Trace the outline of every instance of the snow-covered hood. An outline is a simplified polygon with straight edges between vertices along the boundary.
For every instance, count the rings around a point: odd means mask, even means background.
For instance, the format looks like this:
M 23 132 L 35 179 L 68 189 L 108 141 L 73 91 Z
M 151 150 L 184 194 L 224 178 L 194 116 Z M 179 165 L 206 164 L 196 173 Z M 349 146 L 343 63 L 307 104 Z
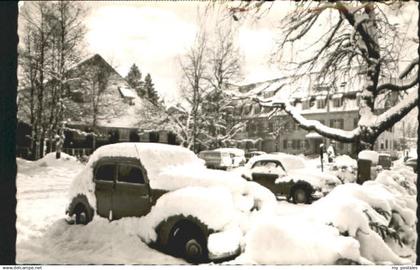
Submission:
M 194 167 L 187 164 L 181 166 L 166 167 L 160 174 L 153 176 L 156 178 L 150 181 L 151 189 L 159 189 L 168 191 L 172 191 L 192 187 L 212 188 L 219 187 L 228 190 L 234 198 L 235 202 L 241 210 L 248 210 L 257 204 L 259 204 L 259 209 L 266 211 L 271 211 L 275 204 L 276 200 L 272 193 L 266 188 L 257 183 L 247 181 L 236 173 L 218 170 L 210 169 L 203 167 L 196 166 Z
M 190 186 L 210 187 L 219 186 L 224 186 L 233 191 L 239 191 L 243 186 L 247 182 L 236 174 L 220 170 L 208 169 L 203 166 L 197 166 L 194 164 L 185 164 L 180 166 L 169 166 L 163 169 L 157 174 L 149 176 L 151 189 L 160 189 L 170 191 Z

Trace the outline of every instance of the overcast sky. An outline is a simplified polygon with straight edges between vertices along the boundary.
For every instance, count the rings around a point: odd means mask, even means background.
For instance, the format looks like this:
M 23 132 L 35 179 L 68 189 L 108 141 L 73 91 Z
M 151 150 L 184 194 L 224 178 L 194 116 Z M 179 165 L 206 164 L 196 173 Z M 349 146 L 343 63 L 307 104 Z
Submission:
M 133 62 L 137 65 L 144 76 L 150 73 L 157 89 L 168 101 L 178 96 L 177 91 L 180 79 L 181 71 L 178 60 L 180 55 L 184 54 L 192 44 L 198 29 L 196 15 L 197 7 L 205 7 L 208 3 L 189 1 L 176 2 L 136 1 L 125 2 L 111 1 L 88 1 L 82 3 L 90 9 L 84 21 L 87 28 L 86 42 L 87 48 L 86 55 L 98 53 L 114 66 L 121 75 L 125 76 Z M 279 37 L 278 22 L 292 7 L 293 2 L 279 1 L 274 4 L 269 12 L 260 20 L 249 19 L 236 22 L 239 28 L 237 40 L 244 61 L 242 70 L 244 75 L 243 82 L 255 82 L 280 77 L 282 74 L 276 65 L 268 64 L 270 55 L 275 47 L 275 40 Z M 389 19 L 395 19 L 405 24 L 411 21 L 411 25 L 407 29 L 410 35 L 416 36 L 416 28 L 418 17 L 416 5 L 413 1 L 412 7 L 405 8 L 402 15 L 398 14 L 391 15 Z M 316 31 L 311 35 L 317 35 Z
M 131 65 L 135 62 L 143 74 L 150 73 L 158 91 L 169 99 L 176 96 L 180 78 L 179 56 L 185 53 L 192 44 L 198 29 L 195 13 L 198 6 L 204 8 L 208 3 L 188 1 L 181 2 L 89 2 L 90 10 L 89 15 L 86 19 L 87 33 L 87 44 L 91 53 L 99 53 L 107 60 L 112 62 L 123 76 L 127 73 Z M 267 64 L 272 51 L 276 34 L 276 26 L 278 15 L 285 13 L 288 5 L 284 3 L 271 11 L 264 19 L 257 21 L 253 20 L 241 21 L 237 39 L 240 50 L 244 60 L 243 72 L 247 81 L 263 80 L 281 76 L 280 72 L 274 67 Z

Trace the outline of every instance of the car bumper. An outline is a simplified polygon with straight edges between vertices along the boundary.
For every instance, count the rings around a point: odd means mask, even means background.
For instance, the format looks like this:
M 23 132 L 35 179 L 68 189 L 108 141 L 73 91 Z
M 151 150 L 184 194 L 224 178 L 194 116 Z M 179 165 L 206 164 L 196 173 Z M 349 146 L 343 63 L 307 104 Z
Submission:
M 240 240 L 242 236 L 242 234 L 238 228 L 211 234 L 208 239 L 208 243 L 209 259 L 212 261 L 220 261 L 230 259 L 238 256 L 241 252 Z
M 239 247 L 234 251 L 226 252 L 222 254 L 214 254 L 210 252 L 209 253 L 209 260 L 215 262 L 223 261 L 232 259 L 238 256 L 241 252 L 241 248 Z

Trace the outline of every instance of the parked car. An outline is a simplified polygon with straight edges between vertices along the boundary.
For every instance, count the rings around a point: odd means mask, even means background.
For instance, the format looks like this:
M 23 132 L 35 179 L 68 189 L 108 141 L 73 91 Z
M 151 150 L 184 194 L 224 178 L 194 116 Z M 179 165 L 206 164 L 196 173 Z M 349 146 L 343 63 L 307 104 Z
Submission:
M 179 256 L 196 263 L 211 260 L 218 260 L 237 255 L 241 250 L 241 239 L 247 227 L 240 223 L 258 217 L 259 213 L 275 209 L 275 199 L 269 190 L 257 184 L 248 182 L 234 173 L 208 169 L 204 166 L 204 162 L 188 149 L 178 146 L 150 143 L 118 143 L 100 147 L 93 153 L 84 169 L 73 181 L 70 192 L 70 201 L 67 208 L 67 221 L 71 224 L 88 224 L 96 215 L 111 221 L 127 217 L 141 217 L 142 224 L 140 233 L 136 231 L 136 235 L 146 235 L 145 242 L 172 255 Z M 138 225 L 129 228 L 140 230 Z M 230 239 L 229 244 L 224 244 L 225 239 Z
M 375 180 L 377 176 L 384 168 L 383 166 L 388 167 L 389 163 L 391 162 L 389 156 L 386 154 L 381 154 L 375 151 L 371 150 L 363 150 L 358 153 L 357 166 L 358 167 L 357 174 L 357 183 L 361 184 L 368 180 Z
M 295 203 L 311 203 L 313 199 L 317 199 L 330 192 L 333 188 L 342 182 L 334 175 L 314 169 L 309 169 L 305 167 L 304 160 L 299 157 L 282 153 L 276 154 L 265 154 L 253 157 L 249 161 L 245 166 L 242 176 L 247 180 L 256 182 L 266 187 L 277 196 L 286 196 L 287 200 L 291 200 Z
M 414 172 L 417 173 L 417 159 L 416 157 L 412 157 L 412 158 L 405 159 L 407 160 L 403 163 L 407 166 L 412 167 Z
M 250 151 L 245 154 L 246 162 L 248 162 L 251 157 L 252 159 L 252 157 L 264 154 L 266 154 L 266 152 L 262 151 Z
M 233 167 L 237 167 L 242 166 L 246 163 L 245 152 L 244 150 L 236 148 L 217 148 L 219 149 L 214 149 L 214 151 L 225 152 L 229 153 L 233 160 L 232 162 L 233 166 Z
M 198 155 L 201 159 L 205 161 L 205 164 L 207 168 L 214 169 L 220 169 L 225 170 L 233 167 L 234 165 L 234 155 L 228 152 L 219 151 L 211 150 L 204 150 L 206 151 L 201 151 Z

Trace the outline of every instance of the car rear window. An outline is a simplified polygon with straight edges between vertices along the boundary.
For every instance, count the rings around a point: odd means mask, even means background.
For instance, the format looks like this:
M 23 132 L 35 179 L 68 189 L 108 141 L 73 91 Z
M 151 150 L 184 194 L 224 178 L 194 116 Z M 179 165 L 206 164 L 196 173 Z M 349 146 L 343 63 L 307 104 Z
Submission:
M 220 157 L 221 155 L 221 153 L 219 152 L 206 152 L 204 153 L 200 153 L 200 156 L 204 158 L 213 157 Z
M 116 165 L 112 164 L 105 164 L 98 167 L 95 173 L 95 178 L 96 180 L 109 181 L 114 181 L 115 177 L 116 167 Z
M 143 184 L 145 183 L 144 179 L 143 174 L 140 168 L 136 166 L 121 164 L 120 166 L 119 164 L 118 175 L 118 182 L 134 183 L 139 184 Z

